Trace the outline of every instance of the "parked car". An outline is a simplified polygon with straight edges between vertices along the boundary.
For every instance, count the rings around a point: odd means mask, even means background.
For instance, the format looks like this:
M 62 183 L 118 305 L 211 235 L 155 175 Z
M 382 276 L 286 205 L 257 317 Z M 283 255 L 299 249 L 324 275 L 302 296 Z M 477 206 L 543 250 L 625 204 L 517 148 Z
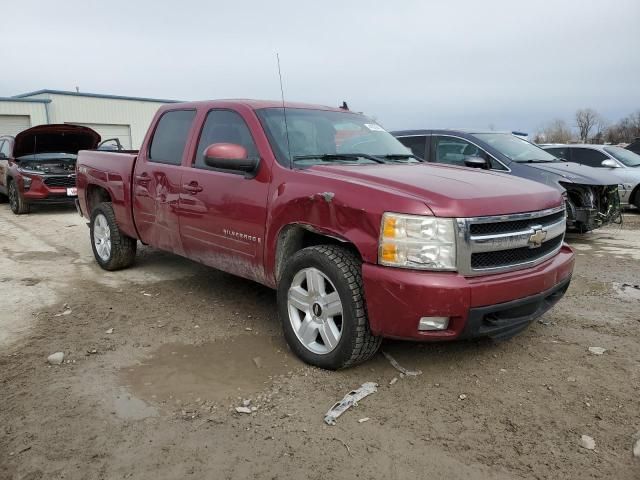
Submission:
M 505 339 L 520 332 L 562 298 L 570 282 L 574 262 L 573 253 L 563 241 L 566 226 L 564 201 L 558 190 L 523 179 L 441 165 L 425 164 L 373 120 L 350 111 L 309 105 L 247 100 L 199 102 L 161 106 L 137 154 L 102 151 L 80 151 L 78 158 L 78 209 L 89 220 L 90 240 L 97 263 L 106 270 L 118 270 L 134 263 L 137 240 L 276 289 L 278 310 L 286 339 L 294 352 L 307 363 L 335 370 L 364 361 L 375 354 L 383 337 L 416 340 L 449 340 L 482 336 Z
M 558 158 L 568 162 L 572 162 L 587 166 L 606 170 L 616 177 L 619 183 L 618 190 L 622 207 L 633 205 L 640 209 L 640 156 L 627 149 L 618 146 L 606 145 L 578 144 L 545 144 L 539 146 Z
M 567 210 L 567 224 L 571 230 L 581 232 L 591 231 L 621 218 L 621 211 L 618 194 L 618 180 L 612 175 L 574 163 L 560 161 L 537 146 L 510 133 L 461 131 L 457 130 L 413 130 L 391 132 L 417 156 L 431 162 L 485 169 L 537 181 L 556 188 L 565 195 Z
M 634 141 L 625 147 L 626 149 L 631 151 L 637 154 L 640 154 L 640 137 L 636 137 Z
M 10 206 L 14 214 L 28 213 L 32 203 L 73 203 L 77 195 L 75 170 L 77 153 L 81 149 L 95 148 L 101 139 L 98 133 L 87 127 L 62 124 L 52 124 L 33 127 L 20 133 L 14 137 L 8 136 L 0 137 L 0 194 L 9 198 Z

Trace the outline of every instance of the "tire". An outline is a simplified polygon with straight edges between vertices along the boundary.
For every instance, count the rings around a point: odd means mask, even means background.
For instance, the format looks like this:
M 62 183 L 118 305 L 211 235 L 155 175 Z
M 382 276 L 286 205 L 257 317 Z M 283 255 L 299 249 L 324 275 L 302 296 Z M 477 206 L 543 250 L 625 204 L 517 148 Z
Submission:
M 368 323 L 361 271 L 361 261 L 350 251 L 335 245 L 322 245 L 308 247 L 297 252 L 286 265 L 278 285 L 278 310 L 287 342 L 296 355 L 307 363 L 324 369 L 335 370 L 352 366 L 370 359 L 379 349 L 383 337 L 372 336 Z
M 112 271 L 126 268 L 133 264 L 136 254 L 137 244 L 137 240 L 123 234 L 118 227 L 111 202 L 105 202 L 97 205 L 91 213 L 90 224 L 90 236 L 93 253 L 98 264 L 105 270 Z
M 8 194 L 11 209 L 13 213 L 17 215 L 26 214 L 30 212 L 30 207 L 28 203 L 26 203 L 24 199 L 20 193 L 15 180 L 11 179 L 8 185 Z

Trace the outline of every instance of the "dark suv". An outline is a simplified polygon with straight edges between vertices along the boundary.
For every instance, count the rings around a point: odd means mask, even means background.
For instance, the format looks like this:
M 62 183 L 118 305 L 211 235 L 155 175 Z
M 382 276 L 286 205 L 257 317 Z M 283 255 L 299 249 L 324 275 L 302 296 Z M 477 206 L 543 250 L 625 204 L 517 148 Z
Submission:
M 562 191 L 565 196 L 567 211 L 567 227 L 573 231 L 586 232 L 621 219 L 621 211 L 618 193 L 618 180 L 610 174 L 606 175 L 589 167 L 560 160 L 537 146 L 511 133 L 463 131 L 457 130 L 411 130 L 391 132 L 417 156 L 431 162 L 444 163 L 466 167 L 480 168 L 517 176 L 540 182 L 554 187 Z
M 18 214 L 28 213 L 32 203 L 73 203 L 77 197 L 75 168 L 78 150 L 96 148 L 100 140 L 100 135 L 89 127 L 61 124 L 52 124 L 33 127 L 18 134 L 15 138 L 8 136 L 0 137 L 0 196 L 8 196 L 13 213 Z

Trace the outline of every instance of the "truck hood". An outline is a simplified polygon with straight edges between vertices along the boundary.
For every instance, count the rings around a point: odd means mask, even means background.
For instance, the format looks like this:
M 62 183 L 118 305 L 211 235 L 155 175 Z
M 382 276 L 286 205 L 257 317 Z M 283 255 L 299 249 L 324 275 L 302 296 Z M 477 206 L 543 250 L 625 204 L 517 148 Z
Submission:
M 546 209 L 556 207 L 562 204 L 562 196 L 558 190 L 536 182 L 504 174 L 454 166 L 420 163 L 422 164 L 403 165 L 399 164 L 350 166 L 316 166 L 309 168 L 311 172 L 353 183 L 365 184 L 376 190 L 384 190 L 413 197 L 424 202 L 437 217 L 469 217 L 512 214 Z M 388 210 L 393 212 L 393 205 L 389 205 Z
M 599 169 L 571 162 L 552 162 L 548 163 L 523 163 L 521 164 L 539 171 L 555 174 L 558 176 L 557 181 L 569 181 L 573 183 L 587 185 L 614 185 L 619 183 L 616 178 L 604 169 Z
M 81 126 L 62 124 L 53 124 L 49 125 L 40 125 L 23 131 L 15 137 L 13 157 L 18 158 L 27 155 L 47 153 L 62 153 L 77 154 L 79 150 L 88 149 L 95 149 L 99 143 L 101 138 L 99 134 L 90 128 Z

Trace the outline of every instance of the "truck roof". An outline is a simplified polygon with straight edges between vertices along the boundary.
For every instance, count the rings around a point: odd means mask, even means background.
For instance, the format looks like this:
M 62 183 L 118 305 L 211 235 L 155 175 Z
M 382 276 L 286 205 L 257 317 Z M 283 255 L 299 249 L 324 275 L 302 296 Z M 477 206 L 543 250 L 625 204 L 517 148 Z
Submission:
M 283 102 L 278 100 L 237 99 L 221 99 L 217 100 L 212 100 L 176 103 L 165 105 L 162 109 L 178 109 L 186 107 L 199 107 L 210 108 L 223 107 L 227 108 L 232 107 L 247 107 L 253 110 L 257 110 L 265 108 L 282 108 Z M 341 112 L 348 113 L 356 113 L 335 107 L 295 102 L 284 102 L 285 109 L 286 108 L 311 109 Z

